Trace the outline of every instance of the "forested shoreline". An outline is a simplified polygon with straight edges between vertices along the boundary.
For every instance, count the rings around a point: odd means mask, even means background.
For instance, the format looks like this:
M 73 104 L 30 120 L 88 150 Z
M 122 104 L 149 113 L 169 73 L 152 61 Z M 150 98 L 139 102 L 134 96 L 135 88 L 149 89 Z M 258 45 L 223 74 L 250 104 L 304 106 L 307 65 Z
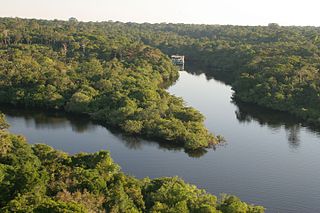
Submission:
M 144 44 L 138 40 L 130 33 L 107 25 L 104 27 L 99 24 L 91 23 L 81 23 L 74 20 L 66 21 L 51 21 L 3 18 L 0 22 L 1 41 L 0 74 L 0 103 L 31 107 L 66 110 L 73 113 L 86 114 L 105 125 L 117 127 L 127 134 L 138 135 L 149 138 L 153 138 L 176 144 L 180 144 L 187 150 L 203 149 L 216 145 L 220 139 L 208 132 L 203 123 L 205 118 L 201 113 L 191 107 L 186 107 L 182 99 L 169 94 L 164 87 L 172 84 L 178 77 L 178 70 L 171 62 L 169 58 L 159 50 Z
M 253 213 L 264 212 L 264 207 L 250 205 L 231 195 L 224 195 L 219 198 L 207 193 L 203 190 L 198 189 L 193 185 L 188 184 L 178 177 L 166 177 L 154 179 L 147 178 L 140 180 L 124 174 L 118 165 L 114 163 L 108 151 L 102 151 L 91 154 L 81 153 L 71 156 L 65 153 L 55 150 L 47 145 L 39 144 L 32 146 L 28 144 L 23 136 L 12 134 L 6 129 L 10 126 L 6 123 L 4 116 L 0 113 L 0 212 L 7 212 L 244 212 Z
M 320 75 L 319 71 L 320 65 L 320 28 L 309 26 L 302 27 L 298 26 L 282 26 L 272 23 L 267 26 L 198 25 L 180 24 L 168 24 L 142 25 L 145 30 L 150 29 L 147 33 L 141 33 L 145 43 L 157 47 L 166 53 L 171 54 L 177 52 L 186 55 L 186 60 L 203 67 L 203 72 L 209 77 L 213 77 L 231 85 L 235 91 L 234 98 L 244 102 L 253 103 L 265 107 L 291 113 L 315 125 L 320 125 Z M 156 35 L 151 33 L 157 31 Z
M 205 117 L 197 110 L 185 104 L 183 100 L 168 93 L 166 87 L 172 85 L 179 76 L 178 70 L 172 63 L 167 55 L 176 54 L 185 55 L 188 63 L 200 64 L 205 68 L 203 72 L 209 77 L 213 77 L 231 85 L 235 91 L 234 99 L 256 104 L 273 109 L 292 113 L 305 120 L 316 125 L 320 124 L 320 51 L 320 27 L 285 27 L 274 24 L 267 26 L 241 26 L 131 23 L 111 22 L 80 22 L 73 18 L 68 21 L 9 18 L 0 18 L 0 103 L 34 108 L 61 110 L 81 115 L 85 115 L 108 126 L 116 127 L 126 134 L 153 138 L 182 146 L 187 150 L 197 150 L 215 146 L 223 139 L 215 136 L 204 126 Z M 44 145 L 29 146 L 23 137 L 11 134 L 7 130 L 8 126 L 1 114 L 0 119 L 0 208 L 5 212 L 15 211 L 44 212 L 50 211 L 63 212 L 222 212 L 264 212 L 263 208 L 249 205 L 232 196 L 225 196 L 219 200 L 214 196 L 185 183 L 180 178 L 138 179 L 123 174 L 106 151 L 90 154 L 81 153 L 71 156 Z
M 0 38 L 3 54 L 7 54 L 8 48 L 18 49 L 14 46 L 29 45 L 44 48 L 41 52 L 46 52 L 48 47 L 59 58 L 60 64 L 64 64 L 70 67 L 69 63 L 81 60 L 97 59 L 101 61 L 115 59 L 128 65 L 133 63 L 127 58 L 134 57 L 134 52 L 146 45 L 155 51 L 152 47 L 157 48 L 168 55 L 178 53 L 186 56 L 187 63 L 195 63 L 204 67 L 204 72 L 233 86 L 236 98 L 242 101 L 256 104 L 273 109 L 292 113 L 314 124 L 319 124 L 320 110 L 319 106 L 320 102 L 319 93 L 320 89 L 319 61 L 320 29 L 316 27 L 310 27 L 280 26 L 273 23 L 266 26 L 201 25 L 183 24 L 161 24 L 109 22 L 78 22 L 75 18 L 68 21 L 2 18 L 0 28 L 2 34 Z M 174 81 L 177 75 L 166 58 L 161 65 L 153 63 L 159 59 L 149 58 L 144 55 L 145 62 L 135 61 L 135 65 L 143 66 L 149 63 L 148 67 L 160 72 L 162 79 L 157 79 L 158 84 L 170 80 Z M 157 57 L 165 57 L 159 51 Z M 17 48 L 24 51 L 22 47 Z M 131 47 L 137 45 L 141 47 Z

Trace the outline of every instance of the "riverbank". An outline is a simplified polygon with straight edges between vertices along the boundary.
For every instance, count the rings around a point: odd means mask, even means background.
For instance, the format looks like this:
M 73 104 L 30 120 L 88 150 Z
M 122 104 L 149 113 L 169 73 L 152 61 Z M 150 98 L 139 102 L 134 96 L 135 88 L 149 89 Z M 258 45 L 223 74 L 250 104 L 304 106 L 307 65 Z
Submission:
M 130 32 L 119 33 L 118 29 L 109 29 L 101 28 L 99 24 L 81 23 L 79 28 L 75 28 L 72 23 L 64 21 L 47 21 L 23 19 L 0 18 L 13 35 L 22 34 L 30 38 L 12 42 L 0 43 L 0 52 L 4 57 L 0 57 L 0 103 L 10 104 L 29 108 L 56 109 L 81 115 L 89 115 L 90 119 L 100 122 L 107 126 L 117 128 L 128 135 L 141 136 L 184 147 L 187 150 L 196 150 L 209 148 L 219 143 L 220 139 L 209 132 L 203 123 L 205 118 L 194 108 L 185 106 L 182 99 L 169 94 L 164 87 L 172 84 L 178 77 L 178 71 L 169 58 L 158 49 L 148 46 L 132 37 Z M 51 38 L 53 31 L 59 35 Z

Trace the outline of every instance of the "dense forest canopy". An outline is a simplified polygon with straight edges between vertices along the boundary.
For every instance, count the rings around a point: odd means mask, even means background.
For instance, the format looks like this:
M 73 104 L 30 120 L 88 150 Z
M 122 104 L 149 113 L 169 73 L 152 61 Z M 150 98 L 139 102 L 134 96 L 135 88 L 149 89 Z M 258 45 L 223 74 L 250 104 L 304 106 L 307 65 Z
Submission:
M 207 212 L 232 212 L 255 213 L 264 212 L 264 208 L 260 206 L 253 206 L 241 201 L 236 196 L 224 195 L 220 199 L 199 189 L 192 185 L 186 183 L 178 177 L 171 178 L 167 177 L 154 179 L 147 178 L 140 180 L 122 173 L 119 166 L 114 163 L 108 151 L 102 151 L 91 154 L 80 153 L 71 157 L 65 153 L 56 150 L 46 145 L 39 144 L 32 146 L 27 143 L 23 136 L 14 135 L 6 130 L 8 126 L 2 114 L 0 116 L 0 212 L 106 212 Z
M 70 112 L 88 114 L 93 119 L 100 121 L 106 125 L 118 127 L 128 134 L 134 134 L 180 144 L 189 150 L 202 149 L 216 144 L 220 141 L 204 127 L 204 116 L 191 107 L 184 106 L 183 100 L 169 94 L 164 87 L 170 85 L 178 78 L 178 71 L 169 58 L 158 49 L 146 45 L 138 39 L 135 30 L 122 25 L 103 23 L 82 23 L 72 19 L 68 22 L 62 21 L 27 20 L 22 19 L 0 18 L 0 103 L 52 109 L 63 109 Z
M 177 79 L 177 74 L 166 57 L 149 46 L 157 48 L 168 55 L 178 53 L 186 55 L 187 62 L 195 62 L 206 67 L 205 71 L 208 76 L 213 76 L 232 85 L 236 92 L 235 97 L 242 101 L 254 103 L 274 109 L 291 112 L 313 123 L 319 123 L 320 85 L 319 62 L 320 28 L 311 26 L 301 27 L 289 26 L 285 27 L 272 23 L 267 26 L 198 25 L 190 24 L 145 24 L 113 22 L 79 22 L 73 18 L 68 21 L 53 21 L 11 18 L 1 18 L 0 24 L 1 58 L 1 65 L 11 70 L 10 63 L 7 62 L 21 57 L 21 63 L 41 56 L 45 56 L 54 62 L 43 58 L 36 59 L 39 67 L 46 66 L 63 71 L 69 77 L 70 70 L 77 73 L 79 78 L 85 78 L 89 85 L 100 93 L 99 88 L 89 83 L 93 81 L 101 86 L 101 82 L 96 80 L 101 77 L 106 69 L 106 64 L 117 61 L 126 69 L 143 69 L 145 73 L 147 68 L 158 71 L 161 76 L 151 78 L 158 83 Z M 47 103 L 40 103 L 44 105 L 51 105 L 59 107 L 69 102 L 70 97 L 79 85 L 71 79 L 72 85 L 65 77 L 60 84 L 70 87 L 74 86 L 73 91 L 69 91 L 66 97 L 66 92 L 58 91 L 49 86 L 51 104 Z M 9 102 L 39 105 L 34 99 L 25 100 L 23 91 L 11 91 L 12 93 L 3 92 L 15 99 Z M 134 119 L 127 124 L 115 122 L 130 132 L 139 132 L 141 120 Z M 154 53 L 141 56 L 139 61 L 133 58 L 137 57 L 136 51 L 145 47 Z M 90 96 L 94 96 L 94 91 L 85 91 L 87 97 L 78 93 L 74 100 L 83 98 L 90 102 Z M 171 122 L 161 121 L 169 133 L 172 129 L 168 125 L 175 126 Z M 74 109 L 70 103 L 69 110 L 82 111 L 83 103 Z M 31 68 L 37 64 L 20 64 Z M 161 66 L 157 61 L 157 57 L 162 57 Z M 149 132 L 148 128 L 141 128 L 141 132 Z M 19 80 L 18 75 L 16 79 L 6 79 L 1 81 Z M 46 78 L 53 78 L 55 74 L 47 75 Z M 85 70 L 90 67 L 85 73 L 80 74 L 81 70 Z M 168 132 L 166 136 L 160 138 L 171 138 Z M 132 128 L 132 123 L 136 124 L 137 128 Z M 98 60 L 101 66 L 93 60 Z M 95 70 L 95 75 L 89 72 Z M 203 130 L 202 138 L 206 136 Z M 28 76 L 30 80 L 35 76 Z M 173 116 L 179 120 L 180 116 Z M 63 101 L 58 96 L 63 96 Z M 41 90 L 46 91 L 47 87 Z
M 121 128 L 126 133 L 161 139 L 173 143 L 180 143 L 188 150 L 208 147 L 219 142 L 218 138 L 209 133 L 204 126 L 204 117 L 196 110 L 185 105 L 182 99 L 169 94 L 165 89 L 178 78 L 178 71 L 173 65 L 167 55 L 179 53 L 186 56 L 187 62 L 203 66 L 208 77 L 212 76 L 232 85 L 235 92 L 235 99 L 268 107 L 273 109 L 290 112 L 312 123 L 320 124 L 320 27 L 284 27 L 273 23 L 266 26 L 239 26 L 176 24 L 146 24 L 111 22 L 80 22 L 73 18 L 68 21 L 9 18 L 0 18 L 0 103 L 52 109 L 60 109 L 75 113 L 86 114 L 104 124 Z M 180 178 L 138 179 L 123 174 L 106 151 L 90 154 L 79 154 L 70 156 L 44 145 L 29 146 L 23 137 L 11 134 L 6 130 L 8 126 L 2 114 L 0 120 L 0 207 L 3 211 L 56 212 L 217 212 L 263 212 L 263 208 L 249 205 L 232 196 L 225 196 L 219 200 L 214 196 L 185 183 Z
M 286 27 L 273 24 L 266 26 L 235 26 L 168 24 L 153 25 L 143 26 L 147 32 L 141 32 L 141 38 L 145 43 L 159 48 L 169 54 L 177 52 L 186 55 L 188 61 L 197 63 L 205 67 L 205 72 L 208 76 L 212 76 L 232 85 L 235 92 L 235 99 L 256 104 L 278 110 L 290 112 L 312 123 L 320 125 L 320 75 L 319 71 L 320 65 L 320 27 L 298 27 L 290 26 Z

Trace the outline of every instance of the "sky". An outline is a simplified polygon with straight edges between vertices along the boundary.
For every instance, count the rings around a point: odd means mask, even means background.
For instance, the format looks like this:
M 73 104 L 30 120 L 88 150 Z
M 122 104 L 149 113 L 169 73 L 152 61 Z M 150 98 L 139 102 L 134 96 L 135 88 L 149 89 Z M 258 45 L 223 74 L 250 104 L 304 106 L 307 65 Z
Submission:
M 163 22 L 172 23 L 218 24 L 247 25 L 266 25 L 269 23 L 277 23 L 281 25 L 305 25 L 320 26 L 320 0 L 226 0 L 0 0 L 0 17 L 15 17 L 45 19 L 59 19 L 66 20 L 73 16 L 81 21 L 106 21 L 111 20 L 115 21 L 144 23 L 142 22 L 157 23 Z

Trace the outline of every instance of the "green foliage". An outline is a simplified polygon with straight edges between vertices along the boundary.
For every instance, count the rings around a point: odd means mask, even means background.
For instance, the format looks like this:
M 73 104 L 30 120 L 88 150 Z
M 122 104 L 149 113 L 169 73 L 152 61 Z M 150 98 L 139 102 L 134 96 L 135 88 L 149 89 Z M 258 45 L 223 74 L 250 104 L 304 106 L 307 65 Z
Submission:
M 140 180 L 122 173 L 118 165 L 114 163 L 108 151 L 102 151 L 91 154 L 82 153 L 71 156 L 45 145 L 39 144 L 33 146 L 29 145 L 23 137 L 11 134 L 7 131 L 0 131 L 0 212 L 71 212 L 85 213 L 94 212 L 188 212 L 248 212 L 252 213 L 265 212 L 262 207 L 249 205 L 232 196 L 223 198 L 220 204 L 216 197 L 185 182 L 179 178 L 159 178 L 151 180 L 147 178 Z
M 87 209 L 85 205 L 83 205 L 80 203 L 71 202 L 55 201 L 51 199 L 46 199 L 41 203 L 34 209 L 31 211 L 38 213 L 54 212 L 57 213 L 87 213 L 91 212 Z
M 203 71 L 208 77 L 212 76 L 227 83 L 232 85 L 235 92 L 235 98 L 245 102 L 255 103 L 262 106 L 289 112 L 315 124 L 320 124 L 320 74 L 319 70 L 320 58 L 319 43 L 320 27 L 284 27 L 271 22 L 268 26 L 240 26 L 169 24 L 139 25 L 142 29 L 141 37 L 145 43 L 158 48 L 168 54 L 180 53 L 185 55 L 189 62 L 202 66 Z
M 260 206 L 254 206 L 248 205 L 248 204 L 243 202 L 237 197 L 230 195 L 224 195 L 226 194 L 222 195 L 221 202 L 218 209 L 226 213 L 255 213 L 264 212 L 264 208 Z
M 9 128 L 9 124 L 7 123 L 5 119 L 4 114 L 0 113 L 0 131 L 4 130 L 8 128 Z
M 143 192 L 146 200 L 146 204 L 150 212 L 196 212 L 202 209 L 215 209 L 217 205 L 215 196 L 208 194 L 204 191 L 198 189 L 194 186 L 184 183 L 184 181 L 176 177 L 172 178 L 161 178 L 148 181 Z
M 188 149 L 195 149 L 206 148 L 213 145 L 219 141 L 205 128 L 203 123 L 204 119 L 200 112 L 185 106 L 181 100 L 165 91 L 164 85 L 171 85 L 178 77 L 178 71 L 169 58 L 160 51 L 145 44 L 138 38 L 134 27 L 127 32 L 122 24 L 118 25 L 113 23 L 89 23 L 79 22 L 72 18 L 68 21 L 52 21 L 0 18 L 0 32 L 6 32 L 6 36 L 0 40 L 0 102 L 29 107 L 36 107 L 66 110 L 73 113 L 86 114 L 104 124 L 120 128 L 126 133 L 164 140 L 173 143 L 178 143 Z

